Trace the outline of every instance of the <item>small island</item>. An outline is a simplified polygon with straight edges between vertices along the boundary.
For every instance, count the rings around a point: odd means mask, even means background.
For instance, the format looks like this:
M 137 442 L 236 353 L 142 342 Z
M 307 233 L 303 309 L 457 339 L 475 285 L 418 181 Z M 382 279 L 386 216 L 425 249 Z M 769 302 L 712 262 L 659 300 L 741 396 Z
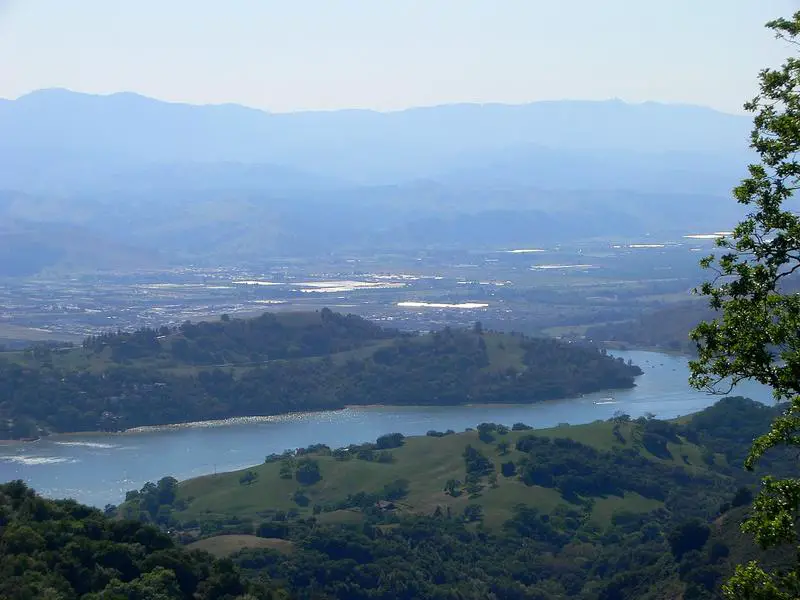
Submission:
M 216 321 L 183 324 L 179 327 L 144 328 L 131 332 L 115 332 L 87 338 L 80 347 L 56 350 L 44 348 L 0 354 L 0 439 L 23 439 L 56 432 L 119 431 L 136 427 L 308 411 L 333 410 L 355 405 L 445 405 L 537 402 L 572 397 L 597 391 L 632 387 L 641 369 L 592 346 L 485 330 L 479 323 L 467 330 L 449 329 L 423 334 L 387 329 L 355 315 L 345 315 L 324 309 L 313 312 L 266 313 L 256 318 L 242 319 L 225 316 Z

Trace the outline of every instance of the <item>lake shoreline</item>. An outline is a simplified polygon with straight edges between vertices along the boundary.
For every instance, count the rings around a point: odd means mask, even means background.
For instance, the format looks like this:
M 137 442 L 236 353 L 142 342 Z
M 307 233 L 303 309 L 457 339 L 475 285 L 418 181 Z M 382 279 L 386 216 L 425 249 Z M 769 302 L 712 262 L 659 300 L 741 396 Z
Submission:
M 338 413 L 349 410 L 370 409 L 405 409 L 414 410 L 436 408 L 455 408 L 459 407 L 472 408 L 508 408 L 547 404 L 572 400 L 579 401 L 587 395 L 609 393 L 633 389 L 636 384 L 631 387 L 602 389 L 578 396 L 569 396 L 529 402 L 517 402 L 489 403 L 474 402 L 455 404 L 403 404 L 399 405 L 378 403 L 364 404 L 346 404 L 341 407 L 324 410 L 298 411 L 268 415 L 252 415 L 195 421 L 138 426 L 122 430 L 110 431 L 97 430 L 93 431 L 55 432 L 34 439 L 8 440 L 0 440 L 0 446 L 9 446 L 33 443 L 46 439 L 65 437 L 121 436 L 172 430 L 236 426 L 237 425 L 277 422 L 291 418 L 304 417 L 312 417 L 316 415 Z
M 673 357 L 678 357 L 685 358 L 689 360 L 693 360 L 697 358 L 697 354 L 677 349 L 665 348 L 654 346 L 639 345 L 621 341 L 619 342 L 609 340 L 596 342 L 599 346 L 608 351 L 615 352 L 613 351 L 630 352 L 635 351 L 661 354 Z
M 30 444 L 35 443 L 48 436 L 39 436 L 41 437 L 31 438 L 9 439 L 0 439 L 0 446 L 9 446 L 21 444 Z
M 136 431 L 112 433 L 90 432 L 51 435 L 33 443 L 0 447 L 0 481 L 23 480 L 49 498 L 71 497 L 94 507 L 120 503 L 127 491 L 169 475 L 184 480 L 214 473 L 233 471 L 262 463 L 265 456 L 320 443 L 336 448 L 370 442 L 385 434 L 397 432 L 407 436 L 424 436 L 427 431 L 462 431 L 484 422 L 511 426 L 518 421 L 539 429 L 566 424 L 575 425 L 613 418 L 615 412 L 624 412 L 634 419 L 652 412 L 660 419 L 668 420 L 694 413 L 715 403 L 719 399 L 688 387 L 688 367 L 686 358 L 642 351 L 613 353 L 647 367 L 634 388 L 614 393 L 615 405 L 594 404 L 608 392 L 602 392 L 553 401 L 505 405 L 463 405 L 439 407 L 391 407 L 372 402 L 370 406 L 359 405 L 316 414 L 304 413 L 261 418 L 269 424 L 238 421 L 242 425 L 207 427 L 183 424 L 175 428 L 156 427 L 138 435 Z M 771 403 L 771 390 L 744 381 L 731 395 L 740 395 Z M 237 422 L 225 421 L 223 425 L 233 425 Z

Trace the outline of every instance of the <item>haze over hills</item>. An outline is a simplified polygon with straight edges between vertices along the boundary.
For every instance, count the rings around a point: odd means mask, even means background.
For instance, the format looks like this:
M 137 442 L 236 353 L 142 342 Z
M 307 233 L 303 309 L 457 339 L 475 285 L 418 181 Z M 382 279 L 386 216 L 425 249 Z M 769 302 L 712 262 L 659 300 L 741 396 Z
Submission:
M 22 232 L 69 225 L 53 242 L 47 260 L 29 261 L 16 270 L 24 274 L 62 265 L 79 238 L 58 240 L 79 229 L 101 237 L 113 232 L 116 242 L 150 256 L 159 252 L 173 261 L 223 261 L 269 255 L 304 255 L 345 250 L 379 250 L 420 247 L 495 247 L 521 243 L 554 243 L 584 238 L 725 228 L 740 216 L 739 207 L 729 201 L 729 188 L 746 171 L 748 118 L 694 106 L 643 103 L 565 101 L 510 105 L 447 105 L 384 113 L 362 110 L 273 114 L 237 105 L 199 106 L 164 102 L 129 93 L 98 96 L 54 89 L 0 102 L 0 191 L 0 219 Z M 71 267 L 102 268 L 91 252 Z

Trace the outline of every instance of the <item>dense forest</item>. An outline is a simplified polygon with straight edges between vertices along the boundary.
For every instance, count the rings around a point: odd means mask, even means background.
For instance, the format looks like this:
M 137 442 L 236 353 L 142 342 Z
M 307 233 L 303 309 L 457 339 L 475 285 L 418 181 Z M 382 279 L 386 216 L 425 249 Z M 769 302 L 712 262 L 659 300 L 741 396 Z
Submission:
M 253 580 L 300 598 L 372 599 L 484 598 L 620 600 L 625 599 L 718 599 L 721 582 L 731 573 L 733 564 L 755 556 L 757 549 L 737 528 L 751 504 L 759 476 L 740 467 L 752 439 L 765 431 L 779 411 L 743 398 L 728 398 L 692 417 L 671 422 L 620 415 L 608 422 L 538 431 L 519 423 L 512 428 L 486 423 L 471 433 L 431 432 L 424 438 L 405 438 L 398 434 L 384 436 L 374 443 L 336 450 L 319 446 L 267 457 L 264 465 L 243 471 L 179 483 L 170 477 L 131 493 L 118 513 L 169 528 L 183 542 L 228 556 Z M 768 464 L 772 474 L 792 471 L 795 457 L 776 451 Z M 768 564 L 778 567 L 792 554 L 779 551 L 767 556 Z
M 176 599 L 211 600 L 286 597 L 242 577 L 237 567 L 229 560 L 218 560 L 202 551 L 189 551 L 175 544 L 169 536 L 153 527 L 139 522 L 111 519 L 98 510 L 70 501 L 54 501 L 41 498 L 19 481 L 0 484 L 0 598 L 7 600 L 171 600 Z
M 25 438 L 48 432 L 114 430 L 142 426 L 314 410 L 336 409 L 355 404 L 450 405 L 473 402 L 525 403 L 567 397 L 604 389 L 631 387 L 640 369 L 593 347 L 564 343 L 556 340 L 486 332 L 477 324 L 472 330 L 444 330 L 425 335 L 412 335 L 386 330 L 360 318 L 324 310 L 318 313 L 268 314 L 252 320 L 224 318 L 214 323 L 185 324 L 177 330 L 145 330 L 92 337 L 80 348 L 59 351 L 46 348 L 0 356 L 0 437 Z

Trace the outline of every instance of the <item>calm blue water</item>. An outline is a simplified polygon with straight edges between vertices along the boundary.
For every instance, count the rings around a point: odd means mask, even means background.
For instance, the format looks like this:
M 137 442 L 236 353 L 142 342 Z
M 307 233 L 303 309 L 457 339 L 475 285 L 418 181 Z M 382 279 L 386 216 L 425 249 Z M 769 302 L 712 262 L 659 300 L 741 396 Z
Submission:
M 594 404 L 608 400 L 609 393 L 600 393 L 579 398 L 529 405 L 502 406 L 353 408 L 337 411 L 275 417 L 267 422 L 203 426 L 132 433 L 83 436 L 69 435 L 53 436 L 34 443 L 0 447 L 0 481 L 23 478 L 40 493 L 54 498 L 71 497 L 85 503 L 100 506 L 119 503 L 127 490 L 140 488 L 146 481 L 155 481 L 167 474 L 182 479 L 214 472 L 237 469 L 259 463 L 270 453 L 321 443 L 335 447 L 372 440 L 385 433 L 400 432 L 406 435 L 420 435 L 432 429 L 461 431 L 483 422 L 510 424 L 521 422 L 540 428 L 564 423 L 579 424 L 609 418 L 618 410 L 636 417 L 652 411 L 659 418 L 672 418 L 697 411 L 714 403 L 718 397 L 692 390 L 687 385 L 688 371 L 687 358 L 642 351 L 614 353 L 637 364 L 644 370 L 635 388 L 613 393 L 614 404 Z M 753 383 L 742 383 L 734 393 L 767 403 L 772 402 L 769 389 Z

